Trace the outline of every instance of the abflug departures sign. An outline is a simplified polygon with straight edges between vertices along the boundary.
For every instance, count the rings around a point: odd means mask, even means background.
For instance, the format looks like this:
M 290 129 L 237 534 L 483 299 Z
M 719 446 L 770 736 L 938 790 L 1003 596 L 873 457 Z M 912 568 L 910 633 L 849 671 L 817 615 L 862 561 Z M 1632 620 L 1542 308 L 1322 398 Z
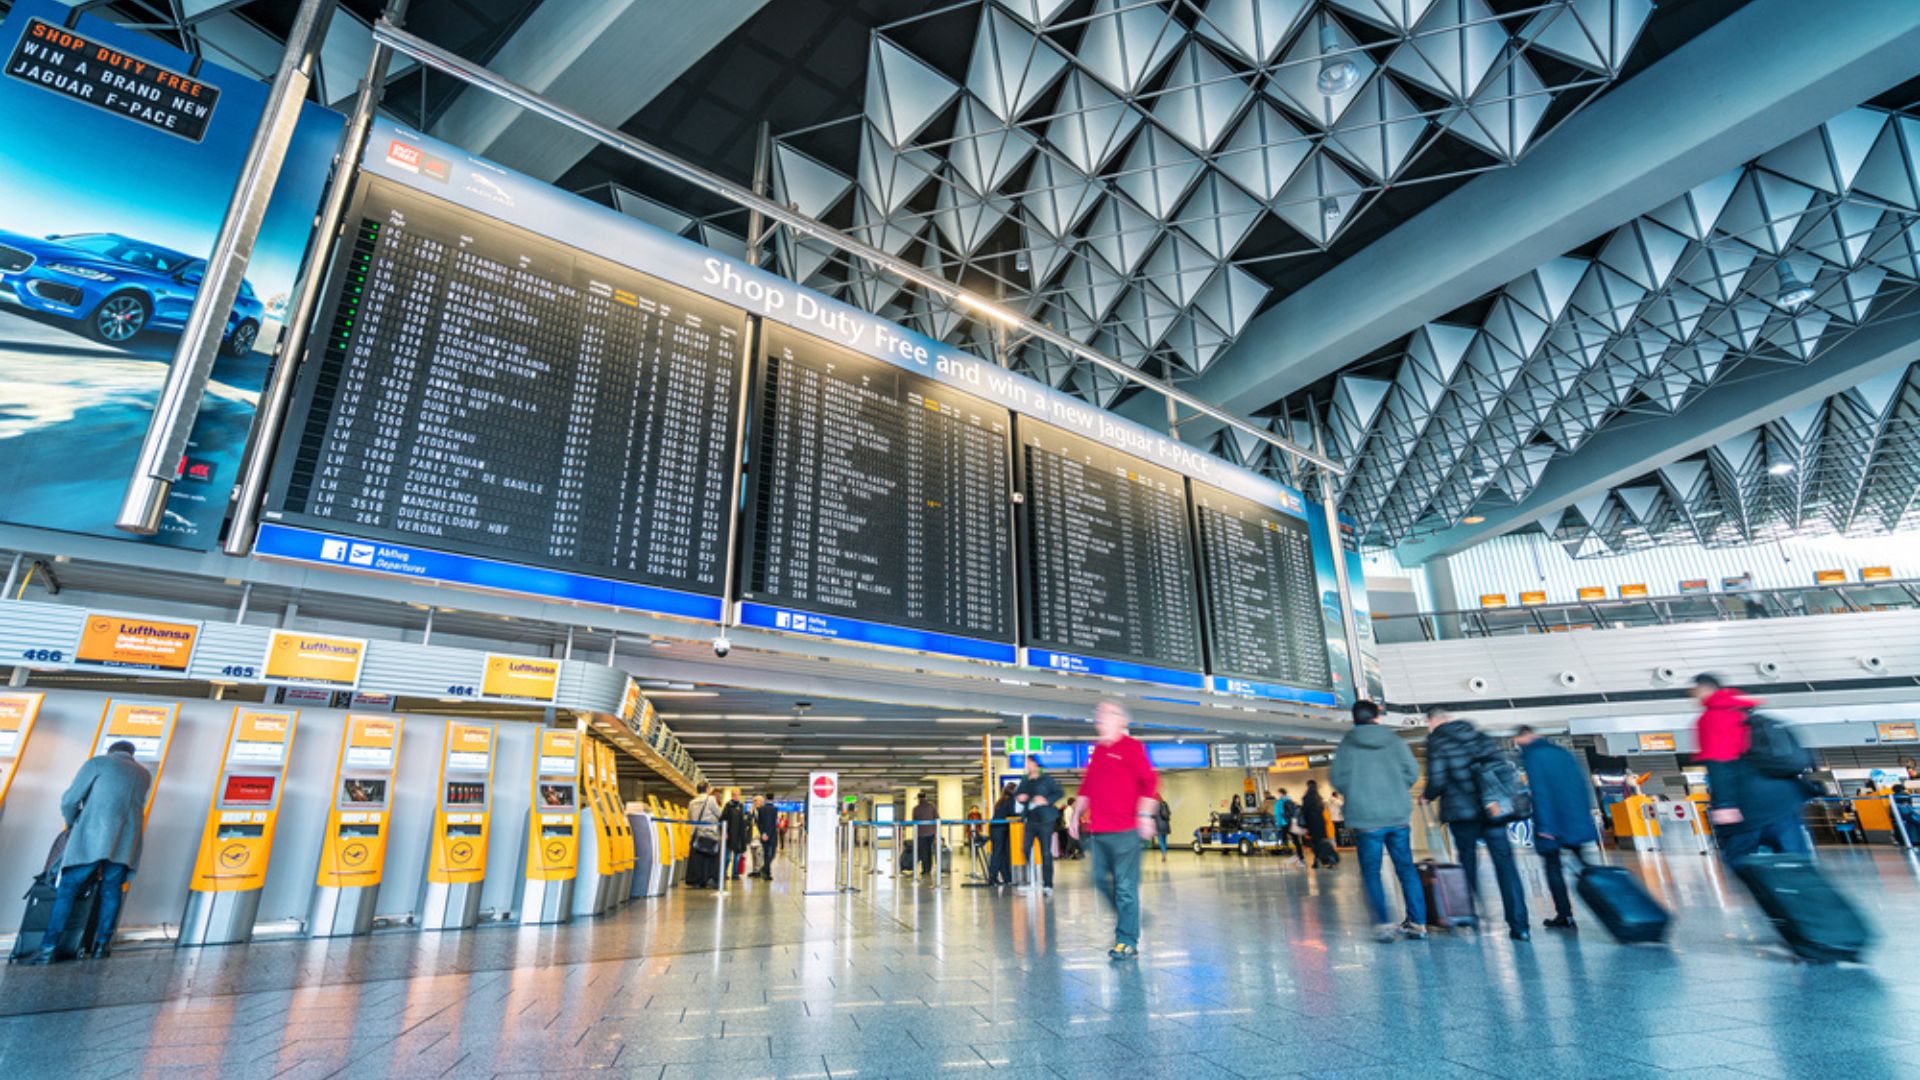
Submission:
M 7 66 L 8 75 L 195 142 L 203 139 L 220 94 L 214 86 L 99 42 L 41 18 L 31 18 L 16 43 Z
M 814 445 L 855 466 L 816 483 L 791 497 L 833 497 L 833 512 L 865 517 L 883 503 L 887 485 L 904 495 L 911 481 L 953 479 L 935 468 L 900 480 L 861 466 L 862 438 L 878 450 L 937 447 L 939 441 L 918 435 L 896 441 L 887 429 L 913 407 L 928 412 L 928 386 L 944 384 L 956 407 L 948 436 L 979 433 L 979 449 L 1006 447 L 994 413 L 1000 408 L 1013 417 L 1016 441 L 1041 428 L 1103 447 L 1105 476 L 1167 474 L 1164 493 L 1173 513 L 1120 514 L 1129 523 L 1103 542 L 1137 546 L 1152 532 L 1139 522 L 1167 519 L 1181 538 L 1169 549 L 1166 579 L 1185 583 L 1179 611 L 1191 613 L 1198 602 L 1185 531 L 1188 479 L 1266 506 L 1301 510 L 1298 493 L 1202 451 L 903 327 L 382 120 L 370 137 L 364 171 L 496 220 L 507 221 L 586 254 L 637 267 L 661 281 L 761 316 L 766 331 L 757 383 L 776 375 L 815 380 L 830 368 L 856 392 L 828 394 L 823 386 L 787 400 L 790 409 L 831 408 L 814 419 L 848 426 L 862 437 Z M 947 612 L 940 597 L 916 597 L 911 577 L 871 609 L 872 623 L 846 613 L 828 616 L 744 597 L 735 614 L 741 624 L 1002 661 L 1018 658 L 1004 633 L 999 590 L 984 592 L 977 611 Z M 480 581 L 425 566 L 441 553 L 364 543 L 347 519 L 337 519 L 341 535 L 271 523 L 272 513 L 259 541 L 260 553 L 582 599 L 579 580 L 552 560 L 545 570 L 487 562 Z M 1108 663 L 1073 649 L 1091 636 L 1065 635 L 1058 653 L 1026 640 L 1029 665 L 1203 686 L 1198 620 L 1188 617 L 1174 640 L 1153 643 L 1142 663 Z M 818 612 L 886 584 L 871 543 L 848 534 L 836 550 L 826 605 L 813 596 L 806 605 Z M 825 464 L 800 448 L 763 445 L 764 429 L 747 440 L 749 469 L 763 470 L 769 456 L 787 456 L 789 467 L 817 472 Z M 895 385 L 832 359 L 836 346 L 927 381 Z M 759 539 L 749 534 L 742 565 L 747 594 L 756 590 L 752 558 Z M 780 399 L 759 385 L 760 422 L 778 413 Z M 1216 677 L 1214 688 L 1261 697 L 1261 688 L 1242 679 L 1227 687 Z M 1012 574 L 1015 545 L 987 540 Z M 926 574 L 945 574 L 935 549 L 927 548 Z M 881 624 L 888 617 L 959 634 Z M 927 617 L 908 620 L 885 608 L 905 606 Z M 817 554 L 817 534 L 791 538 Z M 783 337 L 774 324 L 802 331 L 808 338 Z M 955 551 L 979 546 L 988 538 L 971 535 Z M 1131 648 L 1097 649 L 1119 657 L 1138 656 Z M 289 426 L 289 440 L 319 434 Z M 911 514 L 900 523 L 910 540 L 914 523 Z M 1086 494 L 1062 493 L 1070 507 Z M 771 493 L 749 486 L 750 497 Z

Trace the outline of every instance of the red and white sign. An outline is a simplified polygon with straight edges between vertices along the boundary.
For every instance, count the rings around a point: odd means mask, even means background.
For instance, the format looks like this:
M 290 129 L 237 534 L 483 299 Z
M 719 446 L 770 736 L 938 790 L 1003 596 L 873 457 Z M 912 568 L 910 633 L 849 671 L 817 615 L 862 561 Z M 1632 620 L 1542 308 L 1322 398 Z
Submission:
M 841 848 L 840 823 L 840 804 L 837 798 L 838 778 L 835 772 L 813 772 L 809 774 L 807 789 L 808 795 L 804 853 L 803 892 L 809 895 L 835 893 L 838 886 L 837 873 Z
M 811 790 L 816 797 L 823 799 L 831 799 L 836 792 L 836 782 L 834 776 L 827 774 L 818 774 L 812 781 Z

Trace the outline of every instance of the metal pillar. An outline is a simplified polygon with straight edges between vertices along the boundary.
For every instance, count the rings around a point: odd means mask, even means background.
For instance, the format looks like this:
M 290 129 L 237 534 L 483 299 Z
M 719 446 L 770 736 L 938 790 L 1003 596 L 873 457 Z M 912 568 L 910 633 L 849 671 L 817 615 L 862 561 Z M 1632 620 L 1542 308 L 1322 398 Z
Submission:
M 765 198 L 769 193 L 772 137 L 770 123 L 764 120 L 758 124 L 752 189 L 755 194 Z M 758 208 L 750 209 L 746 240 L 746 260 L 750 266 L 762 266 L 767 231 L 764 217 Z
M 1347 566 L 1345 546 L 1340 527 L 1337 500 L 1330 473 L 1320 470 L 1319 477 L 1322 507 L 1331 542 L 1331 551 L 1338 591 L 1341 599 L 1342 624 L 1347 647 L 1349 674 L 1356 701 L 1366 698 L 1368 691 L 1363 658 L 1361 654 L 1357 618 Z M 1324 453 L 1321 425 L 1317 417 L 1309 417 L 1316 452 Z
M 296 371 L 325 282 L 328 258 L 346 208 L 372 120 L 382 95 L 392 53 L 386 45 L 376 42 L 333 161 L 333 175 L 316 221 L 316 243 L 297 286 L 273 367 L 257 409 L 253 438 L 236 483 L 231 526 L 224 548 L 228 555 L 243 556 L 251 551 L 268 474 L 294 384 Z M 386 17 L 395 22 L 402 21 L 408 0 L 389 0 Z
M 208 260 L 204 279 L 189 314 L 153 412 L 115 524 L 118 529 L 139 535 L 155 535 L 160 527 L 165 504 L 179 472 L 187 442 L 267 208 L 312 79 L 312 67 L 335 6 L 335 0 L 302 0 L 245 162 Z

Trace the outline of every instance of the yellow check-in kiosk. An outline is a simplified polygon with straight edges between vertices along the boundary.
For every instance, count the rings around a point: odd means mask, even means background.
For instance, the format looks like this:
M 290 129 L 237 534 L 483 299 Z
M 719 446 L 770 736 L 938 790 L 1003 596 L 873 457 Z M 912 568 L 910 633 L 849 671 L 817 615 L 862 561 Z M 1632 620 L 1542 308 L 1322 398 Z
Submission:
M 141 702 L 118 702 L 109 700 L 104 708 L 92 747 L 92 756 L 104 755 L 113 744 L 124 740 L 134 747 L 133 758 L 148 768 L 152 778 L 143 813 L 149 817 L 169 751 L 180 708 L 179 703 Z
M 0 808 L 4 807 L 5 798 L 14 777 L 18 760 L 24 751 L 44 699 L 42 693 L 0 693 Z
M 296 710 L 241 706 L 233 711 L 219 774 L 206 818 L 178 942 L 182 946 L 250 942 L 272 850 L 288 760 L 298 717 Z
M 310 933 L 317 937 L 360 935 L 371 931 L 385 860 L 387 835 L 393 799 L 393 780 L 402 732 L 400 717 L 349 715 L 342 739 L 309 920 Z
M 431 835 L 420 923 L 422 930 L 466 929 L 477 921 L 487 860 L 495 734 L 492 725 L 449 721 L 445 727 L 438 805 Z
M 580 788 L 582 796 L 579 832 L 581 844 L 572 911 L 575 916 L 599 915 L 615 905 L 615 884 L 620 868 L 620 846 L 612 815 L 609 811 L 604 780 L 604 769 L 608 763 L 599 743 L 587 742 L 581 752 Z
M 601 746 L 604 757 L 603 779 L 607 812 L 614 826 L 616 848 L 614 894 L 612 901 L 615 906 L 625 903 L 630 897 L 636 862 L 636 844 L 619 790 L 616 755 L 612 747 Z
M 571 917 L 573 895 L 580 857 L 580 732 L 569 729 L 549 729 L 540 731 L 532 774 L 532 797 L 529 808 L 518 920 L 522 925 L 565 922 Z
M 634 833 L 636 844 L 636 870 L 633 891 L 633 896 L 661 896 L 668 891 L 673 864 L 670 847 L 666 841 L 668 827 L 660 823 L 663 812 L 657 796 L 647 795 L 645 815 L 635 814 L 628 815 L 634 824 Z

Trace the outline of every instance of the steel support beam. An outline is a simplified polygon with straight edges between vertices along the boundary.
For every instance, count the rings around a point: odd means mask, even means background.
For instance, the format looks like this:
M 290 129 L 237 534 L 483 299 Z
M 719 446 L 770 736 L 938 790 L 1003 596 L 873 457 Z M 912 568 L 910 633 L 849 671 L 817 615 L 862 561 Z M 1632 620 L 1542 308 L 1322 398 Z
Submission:
M 767 0 L 687 3 L 682 0 L 545 0 L 488 61 L 494 71 L 611 128 L 622 125 L 759 10 Z M 591 138 L 549 123 L 492 94 L 470 90 L 461 94 L 433 126 L 432 134 L 486 159 L 554 183 L 597 145 Z
M 1250 414 L 1631 219 L 1916 75 L 1920 46 L 1920 4 L 1909 0 L 1856 0 L 1838 5 L 1800 0 L 1754 0 L 1577 114 L 1514 167 L 1484 173 L 1257 317 L 1189 389 L 1228 412 Z M 1158 402 L 1129 403 L 1128 414 L 1143 423 L 1157 423 Z M 1203 421 L 1189 437 L 1216 427 Z
M 1477 510 L 1486 519 L 1478 525 L 1459 525 L 1398 546 L 1396 554 L 1404 566 L 1451 554 L 1558 512 L 1577 501 L 1595 495 L 1850 388 L 1875 375 L 1920 362 L 1920 292 L 1905 297 L 1807 365 L 1794 367 L 1751 359 L 1675 415 L 1640 422 L 1621 417 L 1591 436 L 1576 453 L 1553 459 L 1530 496 L 1514 508 Z

